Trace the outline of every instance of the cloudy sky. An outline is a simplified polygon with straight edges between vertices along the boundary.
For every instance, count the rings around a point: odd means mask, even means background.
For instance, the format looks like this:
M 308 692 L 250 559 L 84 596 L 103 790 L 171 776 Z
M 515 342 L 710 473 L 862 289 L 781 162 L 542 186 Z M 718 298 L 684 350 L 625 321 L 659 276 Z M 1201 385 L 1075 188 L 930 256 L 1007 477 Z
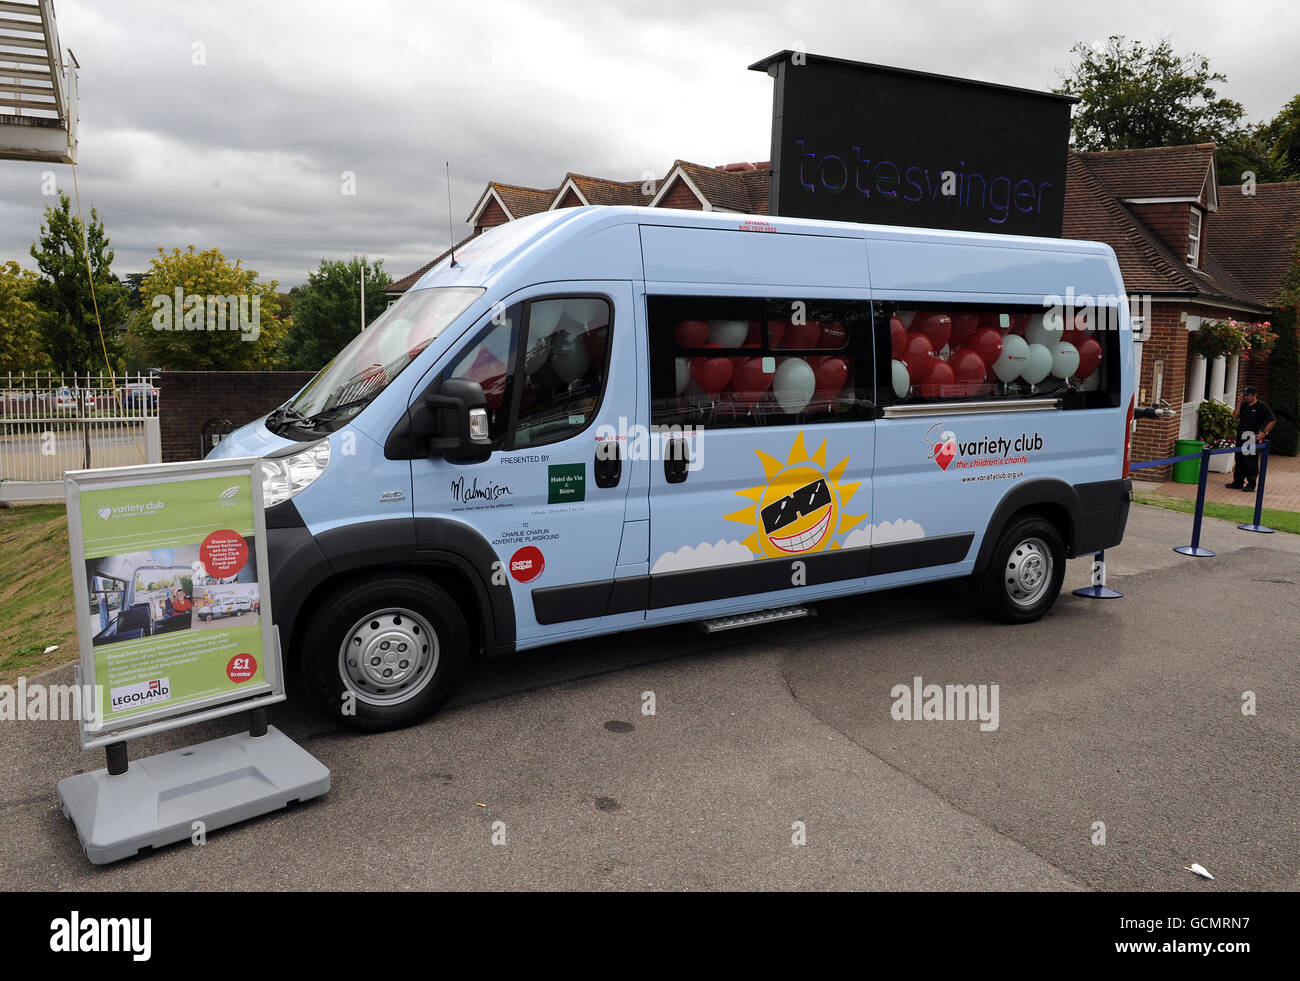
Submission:
M 745 66 L 777 50 L 799 47 L 820 54 L 1043 89 L 1056 85 L 1075 41 L 1095 42 L 1117 33 L 1147 40 L 1169 34 L 1177 51 L 1202 51 L 1230 80 L 1223 93 L 1242 102 L 1251 121 L 1269 118 L 1300 89 L 1294 51 L 1300 18 L 1293 0 L 1266 0 L 1236 7 L 1202 0 L 1141 4 L 1118 0 L 1063 4 L 1010 0 L 822 3 L 777 0 L 714 5 L 696 0 L 587 0 L 571 3 L 398 0 L 55 0 L 61 40 L 80 62 L 81 119 L 78 176 L 83 208 L 97 207 L 116 250 L 115 272 L 144 271 L 156 247 L 214 247 L 287 287 L 303 281 L 321 257 L 376 256 L 399 278 L 445 248 L 449 234 L 443 162 L 449 159 L 455 235 L 489 179 L 553 187 L 567 170 L 627 180 L 663 174 L 676 156 L 708 165 L 769 157 L 772 81 Z M 54 169 L 60 188 L 72 189 L 71 167 L 0 161 L 0 259 L 35 266 L 27 253 L 42 218 L 41 172 Z M 342 194 L 344 171 L 355 174 L 355 195 Z

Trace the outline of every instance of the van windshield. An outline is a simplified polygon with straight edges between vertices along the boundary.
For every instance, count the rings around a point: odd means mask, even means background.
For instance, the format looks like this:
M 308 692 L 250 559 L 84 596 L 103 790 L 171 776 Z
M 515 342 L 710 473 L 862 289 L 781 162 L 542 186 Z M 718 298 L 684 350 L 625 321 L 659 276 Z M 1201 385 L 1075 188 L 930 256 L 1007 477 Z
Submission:
M 313 433 L 337 429 L 363 409 L 407 367 L 440 333 L 463 313 L 485 290 L 479 288 L 427 288 L 406 293 L 352 340 L 293 400 L 270 414 L 267 427 L 281 436 L 286 428 Z

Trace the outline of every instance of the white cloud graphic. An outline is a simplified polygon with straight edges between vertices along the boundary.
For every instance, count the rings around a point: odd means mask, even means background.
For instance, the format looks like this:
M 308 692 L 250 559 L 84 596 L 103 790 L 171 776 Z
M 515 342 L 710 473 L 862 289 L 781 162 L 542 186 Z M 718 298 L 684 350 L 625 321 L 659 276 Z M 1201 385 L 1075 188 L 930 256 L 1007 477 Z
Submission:
M 894 521 L 884 521 L 877 525 L 869 525 L 856 529 L 850 533 L 842 543 L 842 548 L 851 548 L 890 543 L 925 538 L 924 528 L 914 520 L 901 518 Z
M 713 544 L 705 542 L 695 546 L 683 546 L 674 552 L 665 553 L 658 558 L 651 569 L 651 573 L 659 573 L 740 563 L 752 561 L 754 557 L 749 548 L 737 541 L 728 541 L 720 540 Z

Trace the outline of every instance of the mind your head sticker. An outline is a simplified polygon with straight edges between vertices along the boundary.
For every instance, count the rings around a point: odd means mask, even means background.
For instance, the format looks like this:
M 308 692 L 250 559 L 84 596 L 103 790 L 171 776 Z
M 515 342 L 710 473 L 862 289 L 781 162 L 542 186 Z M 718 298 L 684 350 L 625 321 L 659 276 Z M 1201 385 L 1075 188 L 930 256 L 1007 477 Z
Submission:
M 725 516 L 727 520 L 744 524 L 754 530 L 742 543 L 756 556 L 775 558 L 841 548 L 842 544 L 838 537 L 850 531 L 867 517 L 867 513 L 850 514 L 846 511 L 861 482 L 841 483 L 849 462 L 848 456 L 829 469 L 826 458 L 827 446 L 824 439 L 814 454 L 808 455 L 802 431 L 797 435 L 784 463 L 760 450 L 755 451 L 763 468 L 764 483 L 735 493 L 750 500 L 753 504 Z

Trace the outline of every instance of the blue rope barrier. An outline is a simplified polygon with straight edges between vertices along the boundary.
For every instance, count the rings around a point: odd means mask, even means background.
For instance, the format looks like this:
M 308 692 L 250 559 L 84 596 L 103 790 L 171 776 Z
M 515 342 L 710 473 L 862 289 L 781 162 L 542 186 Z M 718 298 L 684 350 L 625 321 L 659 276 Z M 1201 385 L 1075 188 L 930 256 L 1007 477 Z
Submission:
M 1129 471 L 1145 469 L 1196 459 L 1201 461 L 1194 515 L 1191 545 L 1173 548 L 1175 552 L 1194 557 L 1212 557 L 1217 553 L 1200 545 L 1208 476 L 1208 461 L 1211 456 L 1239 452 L 1238 446 L 1219 449 L 1203 449 L 1197 453 L 1129 464 Z M 1260 464 L 1257 482 L 1253 524 L 1238 524 L 1240 530 L 1271 534 L 1274 530 L 1262 524 L 1263 499 L 1268 462 L 1269 442 L 1265 440 L 1259 442 Z M 1098 551 L 1094 558 L 1094 585 L 1073 590 L 1074 595 L 1087 598 L 1122 598 L 1123 594 L 1104 585 L 1104 551 Z
M 1172 457 L 1130 464 L 1129 471 L 1147 469 L 1193 459 L 1199 459 L 1201 454 L 1192 454 Z
M 1130 471 L 1134 470 L 1147 469 L 1174 463 L 1201 458 L 1203 455 L 1208 456 L 1239 452 L 1237 447 L 1227 447 L 1229 448 L 1206 450 L 1196 453 L 1129 464 Z

